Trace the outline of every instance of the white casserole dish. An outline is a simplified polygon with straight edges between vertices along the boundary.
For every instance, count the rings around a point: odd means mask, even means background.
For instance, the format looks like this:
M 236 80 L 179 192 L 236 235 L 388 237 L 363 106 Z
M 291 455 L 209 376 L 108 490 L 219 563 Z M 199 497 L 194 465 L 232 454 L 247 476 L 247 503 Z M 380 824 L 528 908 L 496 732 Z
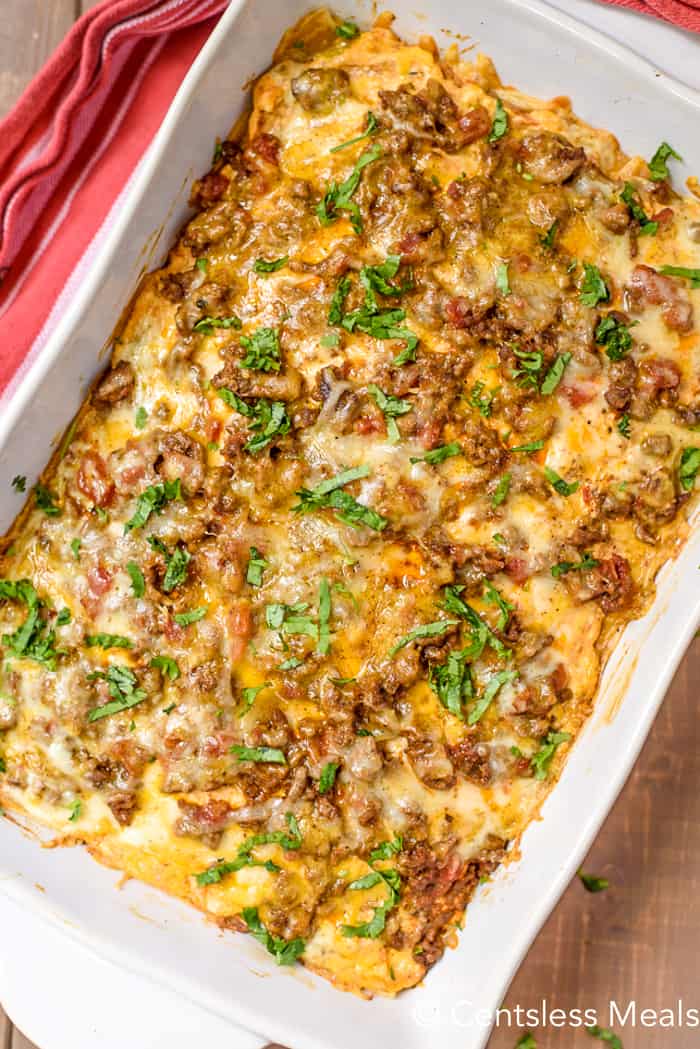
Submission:
M 597 705 L 538 821 L 523 836 L 521 862 L 502 869 L 470 906 L 457 951 L 449 951 L 419 988 L 394 1001 L 362 1002 L 301 970 L 279 970 L 250 938 L 221 934 L 187 906 L 134 882 L 115 892 L 118 875 L 100 867 L 79 849 L 47 851 L 7 821 L 0 821 L 0 892 L 12 903 L 1 908 L 15 934 L 0 941 L 0 998 L 8 969 L 21 972 L 21 958 L 12 947 L 19 937 L 36 938 L 47 921 L 45 956 L 72 958 L 73 940 L 128 972 L 150 978 L 171 994 L 147 984 L 138 998 L 127 998 L 135 1046 L 176 1045 L 172 991 L 195 1007 L 188 1020 L 206 1037 L 202 1010 L 227 1033 L 227 1046 L 245 1049 L 273 1039 L 298 1049 L 378 1049 L 392 1043 L 411 1049 L 478 1049 L 487 1042 L 490 1018 L 531 941 L 568 882 L 615 799 L 643 743 L 673 673 L 700 620 L 696 575 L 700 548 L 698 529 L 677 561 L 662 572 L 655 606 L 644 620 L 629 627 L 606 672 Z M 207 168 L 214 138 L 225 134 L 245 100 L 239 86 L 266 67 L 281 32 L 312 4 L 305 0 L 234 0 L 182 87 L 158 137 L 125 198 L 121 219 L 44 347 L 0 405 L 0 492 L 10 492 L 10 480 L 18 471 L 32 477 L 46 464 L 52 439 L 65 427 L 106 356 L 97 353 L 130 297 L 143 267 L 157 264 L 181 225 L 191 178 Z M 431 0 L 427 17 L 415 15 L 412 0 L 393 0 L 399 33 L 411 37 L 431 31 L 442 45 L 448 41 L 440 27 L 473 35 L 480 49 L 493 56 L 503 78 L 536 95 L 570 94 L 580 116 L 614 131 L 628 150 L 648 155 L 668 136 L 686 158 L 685 174 L 700 171 L 700 94 L 662 75 L 627 50 L 535 0 Z M 47 965 L 31 977 L 33 1002 L 50 1003 L 48 984 L 62 985 Z M 20 502 L 9 495 L 0 508 L 0 530 L 10 525 Z M 338 9 L 366 22 L 369 8 L 343 0 Z M 260 1038 L 227 1026 L 227 1022 L 260 1032 Z

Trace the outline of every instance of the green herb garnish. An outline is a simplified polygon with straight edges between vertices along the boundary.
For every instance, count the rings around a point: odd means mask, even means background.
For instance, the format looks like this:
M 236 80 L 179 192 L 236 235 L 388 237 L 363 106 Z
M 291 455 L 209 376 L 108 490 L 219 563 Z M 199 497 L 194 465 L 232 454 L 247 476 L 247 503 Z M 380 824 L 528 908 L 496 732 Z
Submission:
M 477 701 L 469 713 L 467 719 L 467 724 L 472 725 L 479 721 L 486 711 L 502 686 L 515 680 L 518 676 L 518 670 L 508 671 L 503 670 L 498 672 L 491 677 L 482 695 Z
M 182 501 L 181 482 L 179 478 L 172 481 L 161 482 L 145 489 L 138 498 L 135 513 L 123 528 L 126 535 L 134 529 L 143 527 L 153 513 L 162 514 L 168 501 Z
M 376 384 L 369 384 L 367 388 L 370 394 L 385 417 L 388 439 L 390 443 L 395 444 L 400 441 L 400 434 L 395 417 L 404 415 L 411 411 L 413 406 L 407 401 L 398 398 L 392 395 L 386 395 Z
M 143 597 L 145 592 L 145 579 L 143 573 L 138 565 L 133 561 L 129 561 L 126 566 L 126 570 L 129 575 L 131 580 L 132 592 L 135 598 L 139 598 Z
M 147 695 L 145 690 L 137 687 L 137 680 L 132 670 L 124 665 L 113 664 L 105 671 L 94 671 L 87 676 L 89 681 L 100 679 L 107 681 L 109 693 L 113 701 L 92 709 L 87 716 L 90 723 L 132 708 L 145 700 Z
M 124 636 L 105 633 L 86 635 L 85 642 L 88 647 L 99 647 L 105 649 L 116 648 L 133 649 L 133 642 Z
M 608 314 L 600 320 L 595 330 L 595 340 L 597 344 L 605 346 L 605 353 L 611 361 L 621 360 L 628 353 L 632 346 L 632 338 L 628 327 L 622 322 Z
M 700 268 L 693 268 L 665 265 L 659 268 L 659 274 L 688 279 L 692 288 L 696 288 L 700 287 Z
M 245 356 L 241 362 L 242 367 L 252 370 L 262 371 L 267 373 L 279 371 L 281 366 L 279 336 L 277 328 L 261 327 L 250 336 L 240 336 L 240 345 L 247 351 Z
M 626 204 L 632 218 L 640 225 L 639 235 L 655 235 L 658 231 L 658 222 L 650 220 L 646 214 L 639 200 L 634 187 L 631 183 L 627 181 L 620 196 L 621 201 Z
M 507 132 L 508 128 L 508 115 L 500 99 L 501 98 L 497 98 L 494 116 L 488 138 L 489 143 L 494 143 L 504 136 Z
M 318 785 L 318 790 L 319 794 L 324 795 L 328 793 L 332 790 L 340 765 L 336 762 L 328 762 L 322 769 Z
M 259 918 L 258 909 L 254 907 L 243 908 L 242 916 L 251 933 L 275 958 L 278 965 L 293 965 L 305 949 L 305 940 L 298 938 L 288 941 L 274 936 L 267 931 Z
M 251 748 L 240 745 L 233 745 L 230 749 L 230 753 L 237 757 L 239 762 L 267 763 L 285 765 L 287 761 L 283 751 L 277 748 L 265 747 L 253 747 Z
M 144 406 L 140 406 L 137 410 L 135 415 L 134 424 L 136 429 L 141 430 L 145 428 L 148 420 L 148 413 Z
M 190 625 L 199 621 L 206 616 L 208 610 L 208 606 L 201 606 L 186 612 L 175 614 L 173 618 L 177 624 L 184 627 Z
M 557 750 L 560 745 L 571 740 L 571 734 L 564 732 L 558 732 L 550 731 L 547 735 L 537 751 L 531 757 L 531 764 L 534 774 L 535 779 L 541 781 L 546 779 L 548 774 L 551 763 Z
M 580 486 L 580 482 L 577 481 L 569 483 L 564 480 L 561 476 L 552 469 L 545 465 L 544 473 L 547 480 L 552 486 L 558 494 L 567 497 L 575 493 Z
M 37 483 L 34 488 L 35 506 L 50 517 L 58 516 L 62 513 L 60 507 L 56 504 L 54 494 L 43 484 Z
M 508 262 L 502 262 L 497 264 L 496 271 L 496 280 L 495 278 L 496 287 L 501 294 L 501 295 L 505 297 L 511 294 L 510 284 L 509 286 L 508 266 Z
M 334 477 L 322 482 L 313 489 L 302 488 L 296 492 L 300 499 L 299 503 L 292 507 L 292 511 L 305 513 L 327 508 L 336 510 L 338 518 L 353 527 L 359 527 L 363 525 L 380 532 L 388 525 L 388 520 L 377 512 L 361 504 L 350 495 L 343 490 L 344 486 L 353 481 L 368 476 L 370 471 L 368 466 L 359 466 L 342 472 Z
M 590 307 L 594 307 L 601 302 L 608 301 L 610 297 L 609 289 L 598 268 L 594 265 L 584 262 L 584 276 L 580 290 L 580 300 L 582 304 Z
M 256 547 L 250 547 L 248 564 L 246 574 L 246 580 L 249 585 L 260 588 L 263 584 L 263 576 L 264 570 L 270 567 L 270 563 L 262 557 Z
M 282 436 L 289 432 L 291 424 L 287 415 L 285 403 L 276 401 L 272 402 L 262 397 L 249 404 L 228 388 L 222 387 L 217 391 L 220 398 L 230 407 L 251 420 L 248 425 L 254 435 L 243 448 L 251 454 L 255 454 L 263 450 L 271 441 L 275 437 Z
M 679 482 L 682 489 L 687 492 L 693 490 L 697 474 L 700 469 L 700 448 L 696 447 L 687 447 L 682 450 L 679 468 Z
M 158 669 L 162 672 L 163 676 L 169 678 L 170 681 L 175 681 L 181 676 L 181 672 L 177 663 L 173 658 L 165 655 L 160 655 L 152 658 L 150 662 L 151 667 Z
M 276 272 L 284 267 L 290 258 L 286 255 L 274 260 L 268 261 L 262 258 L 255 259 L 253 269 L 256 274 L 267 274 Z
M 369 110 L 366 115 L 367 125 L 364 132 L 330 149 L 330 153 L 335 153 L 344 149 L 376 133 L 378 129 L 378 123 L 373 113 Z
M 558 385 L 562 377 L 564 372 L 572 357 L 571 353 L 567 352 L 556 357 L 546 374 L 540 387 L 540 392 L 544 395 L 548 395 L 552 394 Z
M 562 561 L 552 566 L 550 570 L 553 577 L 558 578 L 572 571 L 584 571 L 589 570 L 598 566 L 599 562 L 588 553 L 584 553 L 583 559 L 578 562 Z
M 362 219 L 358 205 L 352 198 L 359 185 L 362 171 L 367 165 L 376 161 L 381 155 L 381 148 L 375 144 L 361 154 L 348 178 L 339 185 L 333 180 L 316 209 L 316 214 L 322 225 L 329 225 L 339 217 L 338 212 L 343 211 L 348 211 L 353 230 L 358 234 L 362 232 Z
M 609 889 L 609 880 L 605 878 L 587 874 L 582 871 L 584 870 L 578 869 L 577 875 L 588 892 L 593 893 L 597 893 Z
M 662 181 L 670 177 L 670 172 L 666 162 L 671 157 L 680 161 L 683 159 L 669 144 L 664 141 L 657 149 L 650 161 L 648 165 L 650 174 L 650 178 L 654 181 Z
M 422 638 L 439 636 L 458 624 L 458 620 L 443 619 L 425 624 L 421 624 L 402 637 L 390 650 L 388 655 L 391 659 L 398 651 L 412 643 L 415 640 Z

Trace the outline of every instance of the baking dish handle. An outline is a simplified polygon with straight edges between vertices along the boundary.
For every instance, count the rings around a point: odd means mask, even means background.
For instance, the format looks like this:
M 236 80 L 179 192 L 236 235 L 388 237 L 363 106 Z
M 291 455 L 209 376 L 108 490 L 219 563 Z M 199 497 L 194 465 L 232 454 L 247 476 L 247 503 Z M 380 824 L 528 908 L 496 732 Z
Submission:
M 0 927 L 3 931 L 0 947 L 0 1002 L 13 1023 L 41 1049 L 124 1049 L 125 1044 L 141 1049 L 191 1049 L 194 1044 L 226 1045 L 226 1049 L 262 1049 L 268 1040 L 208 1012 L 175 993 L 97 957 L 45 921 L 18 906 L 0 893 Z

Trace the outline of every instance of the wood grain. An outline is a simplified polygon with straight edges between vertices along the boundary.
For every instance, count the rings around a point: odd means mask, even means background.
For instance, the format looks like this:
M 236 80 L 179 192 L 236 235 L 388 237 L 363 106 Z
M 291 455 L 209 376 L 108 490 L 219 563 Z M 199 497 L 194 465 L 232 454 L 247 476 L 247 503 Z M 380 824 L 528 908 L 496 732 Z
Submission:
M 611 998 L 623 1006 L 635 999 L 641 1009 L 672 1007 L 680 997 L 690 1006 L 699 1007 L 697 961 L 700 938 L 700 723 L 697 710 L 700 687 L 700 645 L 696 642 L 681 666 L 633 774 L 584 863 L 584 870 L 609 878 L 610 890 L 592 895 L 575 878 L 524 961 L 504 1003 L 506 1008 L 537 1008 L 544 998 L 551 1009 L 593 1008 L 605 1026 Z M 0 0 L 0 111 L 3 115 L 81 11 L 96 5 L 96 0 Z M 676 1027 L 662 1030 L 638 1028 L 623 1032 L 625 1049 L 687 1049 L 700 1041 L 693 1031 Z M 595 1043 L 582 1032 L 568 1028 L 539 1030 L 530 1025 L 539 1049 L 593 1049 Z M 0 1049 L 35 1049 L 18 1030 L 13 1029 L 0 1009 Z M 500 1027 L 492 1036 L 488 1049 L 513 1049 L 525 1029 Z

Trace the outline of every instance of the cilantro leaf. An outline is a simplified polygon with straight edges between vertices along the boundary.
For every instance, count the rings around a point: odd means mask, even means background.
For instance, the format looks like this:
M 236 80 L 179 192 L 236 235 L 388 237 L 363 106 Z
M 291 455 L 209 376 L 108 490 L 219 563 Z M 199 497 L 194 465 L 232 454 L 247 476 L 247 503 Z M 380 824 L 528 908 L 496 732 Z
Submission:
M 595 340 L 597 344 L 605 346 L 605 353 L 611 361 L 621 360 L 628 353 L 632 346 L 632 339 L 629 329 L 623 322 L 609 314 L 600 320 L 595 330 Z
M 558 220 L 555 220 L 544 235 L 540 235 L 540 242 L 545 249 L 552 250 L 554 245 L 554 242 L 558 227 Z
M 554 578 L 559 578 L 563 575 L 573 571 L 586 571 L 598 566 L 599 562 L 588 553 L 584 553 L 583 559 L 579 562 L 562 561 L 552 566 L 550 570 L 551 574 Z
M 173 658 L 165 655 L 160 655 L 152 658 L 150 662 L 151 667 L 161 670 L 163 677 L 167 677 L 171 681 L 175 681 L 181 676 L 181 672 L 177 663 Z
M 327 762 L 322 769 L 318 785 L 318 790 L 319 794 L 324 795 L 328 793 L 332 790 L 340 765 L 336 762 Z
M 659 272 L 663 275 L 673 276 L 690 280 L 692 289 L 700 287 L 700 268 L 693 268 L 665 265 L 660 267 Z
M 92 723 L 114 714 L 128 710 L 144 701 L 147 695 L 145 690 L 137 687 L 137 680 L 132 670 L 126 665 L 113 664 L 105 671 L 94 671 L 88 675 L 88 680 L 102 679 L 106 681 L 112 701 L 91 710 L 88 714 L 88 721 Z
M 241 363 L 242 367 L 252 370 L 262 371 L 266 373 L 279 371 L 281 366 L 279 336 L 277 328 L 261 327 L 250 336 L 241 336 L 239 341 L 241 345 L 247 352 Z
M 630 182 L 626 181 L 622 192 L 620 196 L 621 201 L 626 204 L 631 216 L 640 225 L 639 235 L 655 235 L 658 231 L 658 222 L 649 220 L 638 198 L 634 187 Z
M 541 781 L 546 779 L 548 774 L 551 763 L 557 750 L 560 745 L 571 740 L 571 734 L 564 732 L 558 732 L 550 731 L 542 742 L 538 750 L 530 759 L 535 779 Z
M 284 403 L 260 398 L 249 404 L 228 388 L 223 387 L 218 390 L 219 397 L 230 407 L 251 420 L 249 427 L 254 435 L 243 448 L 252 455 L 261 451 L 269 444 L 273 437 L 282 436 L 289 432 L 291 425 Z
M 313 489 L 302 488 L 296 492 L 300 499 L 299 503 L 292 507 L 293 512 L 306 513 L 325 508 L 338 510 L 338 518 L 353 527 L 364 525 L 377 531 L 381 531 L 388 525 L 388 520 L 374 510 L 361 504 L 350 495 L 342 490 L 345 485 L 355 480 L 368 476 L 370 467 L 360 466 L 342 472 L 334 477 L 322 482 Z
M 153 513 L 162 514 L 168 501 L 182 501 L 181 482 L 179 478 L 172 481 L 161 482 L 150 486 L 141 493 L 138 498 L 135 512 L 129 521 L 124 525 L 124 533 L 127 534 L 133 530 L 144 526 Z
M 330 621 L 332 606 L 330 587 L 327 579 L 322 579 L 319 586 L 318 642 L 316 651 L 320 655 L 326 655 L 330 650 L 331 643 L 330 626 Z
M 609 289 L 598 268 L 594 265 L 584 262 L 584 277 L 581 285 L 579 298 L 582 304 L 590 307 L 594 307 L 600 302 L 608 301 L 610 297 Z
M 298 938 L 288 941 L 274 936 L 267 931 L 261 921 L 256 907 L 245 907 L 242 912 L 242 916 L 251 933 L 275 958 L 278 965 L 293 965 L 305 949 L 305 940 Z
M 451 443 L 439 446 L 426 452 L 423 456 L 410 457 L 410 462 L 413 464 L 420 462 L 424 462 L 429 465 L 437 465 L 449 458 L 462 454 L 462 449 L 458 442 L 451 442 Z
M 359 35 L 360 31 L 356 24 L 348 20 L 345 20 L 336 26 L 336 34 L 344 40 L 350 40 Z
M 442 705 L 456 717 L 463 718 L 462 706 L 463 701 L 473 696 L 473 686 L 469 667 L 466 662 L 470 654 L 470 649 L 466 648 L 460 651 L 451 650 L 445 663 L 432 665 L 429 671 L 429 683 Z
M 486 711 L 502 686 L 512 682 L 518 677 L 518 671 L 514 670 L 510 671 L 503 670 L 496 673 L 490 678 L 482 695 L 477 701 L 470 712 L 467 719 L 467 724 L 472 725 L 479 721 Z
M 579 869 L 577 875 L 588 892 L 593 893 L 604 891 L 609 888 L 609 881 L 608 879 L 584 873 L 583 870 Z
M 568 364 L 572 358 L 572 354 L 567 352 L 556 357 L 546 374 L 541 384 L 540 389 L 541 394 L 546 395 L 552 394 L 558 385 Z
M 262 258 L 257 258 L 254 263 L 253 269 L 256 274 L 267 274 L 275 272 L 283 268 L 289 260 L 289 256 L 285 255 L 275 260 L 268 261 Z
M 588 1034 L 608 1044 L 611 1049 L 623 1049 L 622 1041 L 614 1032 L 607 1028 L 603 1028 L 597 1025 L 585 1027 Z
M 277 748 L 265 747 L 253 747 L 251 748 L 240 745 L 233 745 L 230 749 L 230 753 L 237 757 L 239 762 L 269 763 L 274 764 L 286 765 L 287 761 L 283 751 Z
M 579 481 L 568 483 L 557 473 L 552 469 L 545 465 L 544 473 L 547 480 L 552 486 L 558 494 L 567 497 L 575 493 L 581 485 Z
M 670 172 L 666 162 L 671 157 L 680 161 L 683 159 L 665 140 L 657 149 L 650 161 L 648 165 L 650 174 L 650 178 L 654 181 L 662 181 L 670 177 Z
M 370 394 L 385 417 L 389 442 L 396 445 L 400 440 L 400 433 L 396 421 L 396 417 L 404 415 L 411 411 L 413 407 L 409 402 L 384 393 L 376 384 L 369 384 L 367 388 Z
M 270 567 L 270 563 L 262 557 L 256 547 L 250 547 L 248 564 L 246 574 L 246 580 L 249 585 L 260 588 L 263 584 L 263 576 L 264 570 Z
M 618 421 L 617 424 L 617 428 L 622 437 L 629 439 L 631 432 L 631 421 L 628 413 L 624 413 Z
M 229 329 L 240 330 L 242 327 L 242 322 L 237 316 L 233 316 L 225 318 L 209 316 L 208 315 L 203 317 L 195 323 L 193 330 L 206 336 L 212 335 L 215 329 Z
M 58 657 L 65 654 L 64 650 L 55 648 L 55 631 L 48 628 L 48 621 L 40 615 L 44 605 L 31 582 L 27 579 L 18 581 L 0 580 L 0 600 L 14 600 L 25 604 L 27 608 L 27 615 L 23 623 L 11 634 L 2 635 L 2 644 L 8 648 L 12 656 L 19 659 L 29 659 L 51 671 L 56 670 L 56 661 Z
M 59 516 L 61 513 L 61 509 L 55 502 L 55 495 L 43 484 L 37 483 L 34 488 L 35 506 L 50 517 Z
M 141 430 L 145 428 L 148 420 L 148 413 L 144 406 L 139 406 L 135 415 L 134 424 L 136 429 Z
M 177 624 L 184 627 L 200 621 L 207 614 L 208 608 L 207 606 L 200 606 L 200 607 L 187 611 L 187 612 L 175 614 L 173 618 Z
M 491 498 L 491 505 L 495 508 L 503 503 L 507 497 L 509 491 L 511 480 L 511 473 L 509 472 L 501 477 L 497 485 Z
M 126 566 L 126 570 L 129 575 L 131 580 L 132 590 L 134 597 L 139 598 L 143 597 L 145 592 L 145 581 L 144 576 L 139 566 L 133 561 L 129 561 Z
M 26 477 L 22 475 L 16 475 L 11 482 L 13 489 L 19 493 L 24 493 L 26 489 Z
M 133 644 L 127 637 L 105 633 L 98 633 L 91 635 L 87 635 L 85 639 L 87 647 L 99 647 L 104 649 L 115 648 L 122 648 L 129 649 L 133 648 Z
M 490 132 L 488 136 L 488 141 L 493 144 L 505 135 L 508 130 L 508 116 L 501 100 L 497 97 L 495 111 Z
M 496 287 L 501 294 L 501 295 L 505 297 L 511 294 L 510 284 L 509 286 L 508 266 L 508 262 L 499 262 L 496 267 L 496 280 L 495 278 Z
M 333 180 L 316 209 L 316 214 L 322 225 L 329 225 L 339 217 L 338 212 L 347 211 L 350 216 L 350 220 L 353 230 L 359 235 L 362 231 L 362 219 L 358 205 L 352 198 L 360 183 L 362 170 L 369 164 L 375 162 L 382 154 L 381 148 L 375 144 L 367 150 L 360 156 L 347 179 L 339 185 Z
M 687 492 L 692 491 L 695 485 L 696 477 L 700 468 L 700 448 L 696 447 L 686 447 L 682 450 L 679 468 L 679 482 L 682 489 Z
M 366 117 L 367 125 L 364 132 L 342 143 L 331 148 L 329 153 L 335 153 L 344 149 L 376 133 L 379 126 L 376 118 L 372 112 L 368 111 Z
M 458 624 L 458 620 L 450 619 L 443 619 L 425 624 L 421 624 L 399 639 L 399 640 L 389 651 L 388 655 L 391 659 L 398 651 L 412 643 L 415 640 L 422 638 L 439 636 Z

